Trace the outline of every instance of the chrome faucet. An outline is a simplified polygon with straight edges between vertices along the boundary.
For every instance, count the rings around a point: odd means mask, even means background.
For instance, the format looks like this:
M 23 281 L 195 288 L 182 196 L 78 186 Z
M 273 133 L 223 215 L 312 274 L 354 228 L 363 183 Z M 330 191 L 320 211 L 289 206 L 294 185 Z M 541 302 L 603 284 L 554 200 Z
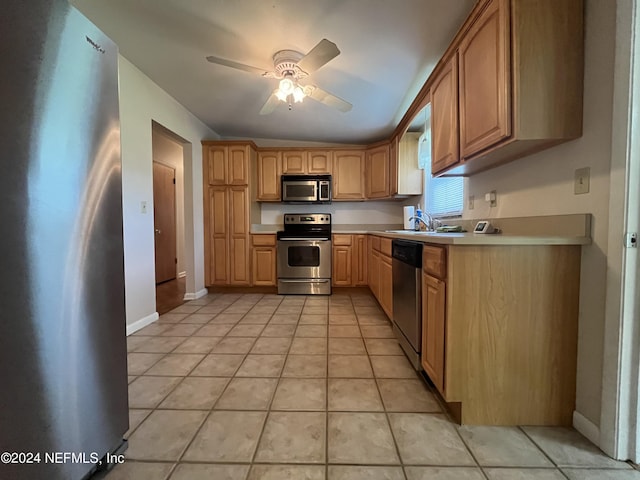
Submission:
M 412 216 L 407 220 L 412 220 L 417 221 L 416 223 L 415 230 L 420 230 L 419 225 L 420 221 L 424 225 L 427 231 L 435 231 L 436 227 L 439 226 L 440 222 L 432 217 L 429 213 L 423 211 L 422 215 L 426 218 L 426 222 L 424 218 L 416 216 Z

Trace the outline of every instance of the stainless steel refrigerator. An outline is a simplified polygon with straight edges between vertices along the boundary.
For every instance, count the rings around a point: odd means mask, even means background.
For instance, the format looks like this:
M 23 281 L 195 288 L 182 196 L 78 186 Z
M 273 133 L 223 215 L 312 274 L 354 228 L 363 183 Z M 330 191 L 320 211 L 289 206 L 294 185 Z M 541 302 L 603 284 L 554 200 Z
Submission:
M 116 45 L 65 0 L 5 0 L 0 15 L 0 455 L 0 479 L 80 479 L 92 473 L 97 458 L 123 447 L 122 437 L 128 427 L 120 143 Z

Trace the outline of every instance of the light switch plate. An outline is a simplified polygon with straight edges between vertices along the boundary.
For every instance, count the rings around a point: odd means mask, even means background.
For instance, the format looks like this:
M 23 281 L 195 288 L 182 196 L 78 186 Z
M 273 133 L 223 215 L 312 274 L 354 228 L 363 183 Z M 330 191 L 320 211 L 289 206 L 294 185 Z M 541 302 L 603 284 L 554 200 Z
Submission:
M 589 193 L 590 187 L 590 168 L 585 166 L 584 168 L 576 169 L 574 177 L 574 194 L 584 194 Z

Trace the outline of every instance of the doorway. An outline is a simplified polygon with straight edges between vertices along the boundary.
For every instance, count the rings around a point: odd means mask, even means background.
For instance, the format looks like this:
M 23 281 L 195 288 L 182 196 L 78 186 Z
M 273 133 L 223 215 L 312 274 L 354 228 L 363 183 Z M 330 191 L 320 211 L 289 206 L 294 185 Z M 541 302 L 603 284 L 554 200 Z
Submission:
M 183 146 L 163 127 L 154 122 L 152 126 L 153 178 L 153 194 L 155 265 L 156 311 L 161 315 L 184 303 L 186 284 L 184 229 L 184 151 Z

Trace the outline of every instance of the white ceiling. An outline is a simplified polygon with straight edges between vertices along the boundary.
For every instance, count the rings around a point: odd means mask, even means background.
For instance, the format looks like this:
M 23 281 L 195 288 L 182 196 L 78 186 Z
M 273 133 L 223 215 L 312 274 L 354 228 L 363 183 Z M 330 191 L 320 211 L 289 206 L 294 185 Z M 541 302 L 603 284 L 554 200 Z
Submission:
M 388 138 L 474 4 L 473 0 L 103 0 L 70 0 L 76 6 L 118 44 L 123 55 L 189 110 L 223 137 L 242 137 L 350 143 L 370 142 Z M 307 98 L 290 110 L 282 102 L 271 115 L 261 116 L 257 114 L 277 84 L 277 80 L 262 78 L 256 75 L 207 62 L 205 56 L 213 55 L 268 70 L 272 69 L 272 56 L 277 50 L 292 49 L 305 54 L 323 38 L 335 42 L 342 53 L 310 76 L 309 81 L 353 104 L 351 112 L 343 113 Z

